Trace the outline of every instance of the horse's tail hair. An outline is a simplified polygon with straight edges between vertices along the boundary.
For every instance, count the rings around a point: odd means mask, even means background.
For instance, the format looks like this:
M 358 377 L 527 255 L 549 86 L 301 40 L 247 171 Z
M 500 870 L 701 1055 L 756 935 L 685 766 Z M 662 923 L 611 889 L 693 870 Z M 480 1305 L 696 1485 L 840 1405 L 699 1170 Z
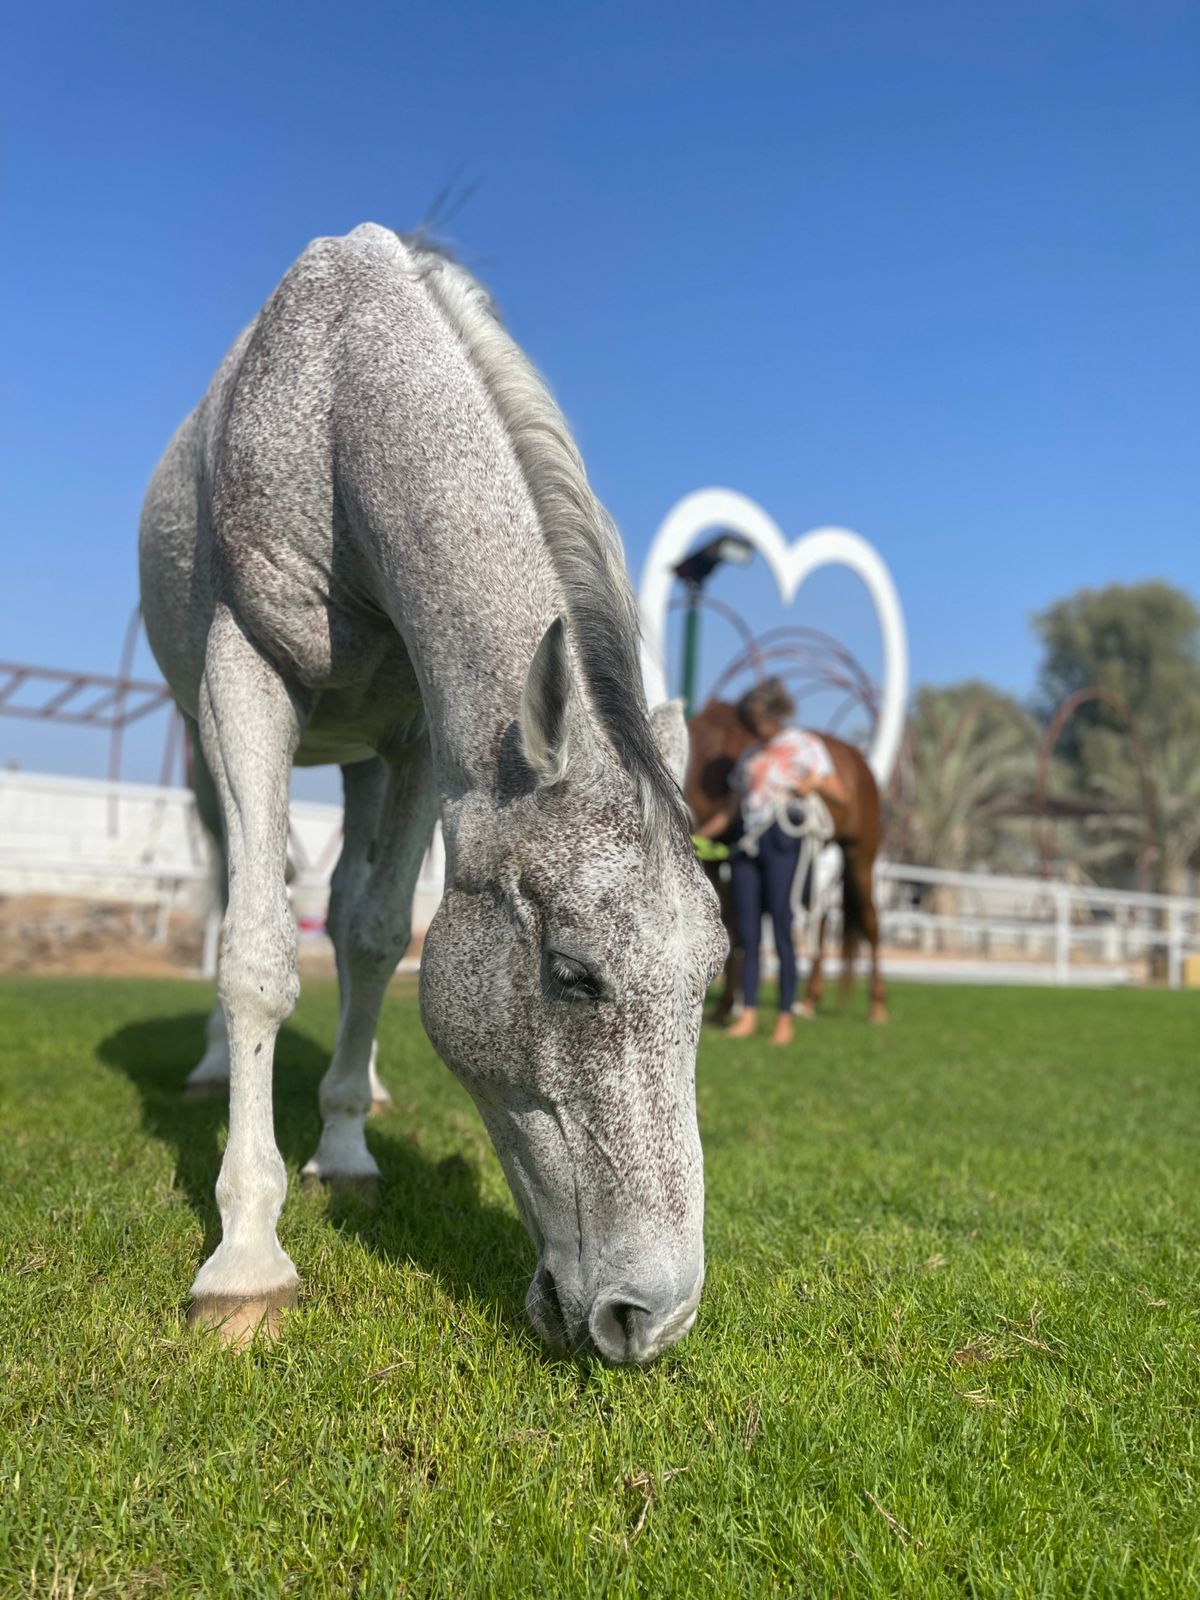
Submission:
M 867 935 L 865 920 L 866 908 L 857 871 L 857 852 L 853 845 L 843 843 L 842 922 L 842 969 L 840 982 L 843 993 L 848 990 L 853 980 L 853 971 L 860 943 Z

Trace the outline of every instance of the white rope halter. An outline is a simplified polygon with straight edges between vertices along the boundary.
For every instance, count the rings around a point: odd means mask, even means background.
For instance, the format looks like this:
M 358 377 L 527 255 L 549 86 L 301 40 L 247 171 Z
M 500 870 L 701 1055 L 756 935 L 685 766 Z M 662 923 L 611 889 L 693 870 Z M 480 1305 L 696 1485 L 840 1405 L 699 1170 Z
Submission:
M 803 798 L 803 814 L 794 821 L 788 810 L 795 801 L 784 801 L 759 827 L 739 838 L 737 847 L 753 858 L 758 855 L 760 839 L 777 822 L 782 832 L 802 841 L 789 897 L 793 923 L 804 920 L 806 950 L 816 951 L 826 895 L 818 880 L 817 863 L 823 848 L 835 838 L 836 829 L 830 810 L 822 797 L 814 792 Z M 812 885 L 809 908 L 805 917 L 803 902 L 804 885 L 811 871 Z

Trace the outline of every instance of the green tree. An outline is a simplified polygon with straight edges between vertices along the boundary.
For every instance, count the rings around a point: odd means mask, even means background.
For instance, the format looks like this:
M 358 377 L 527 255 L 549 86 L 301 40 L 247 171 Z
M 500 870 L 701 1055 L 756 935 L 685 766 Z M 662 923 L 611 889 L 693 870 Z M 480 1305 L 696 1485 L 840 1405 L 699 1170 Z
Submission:
M 1028 869 L 1032 863 L 1032 832 L 1027 815 L 1033 786 L 1039 729 L 1014 699 L 983 683 L 970 681 L 943 687 L 925 686 L 917 690 L 910 717 L 897 799 L 889 829 L 889 852 L 898 859 L 955 871 L 982 866 L 997 870 Z
M 1066 696 L 1089 686 L 1104 687 L 1120 696 L 1134 715 L 1148 754 L 1155 808 L 1154 885 L 1165 893 L 1182 893 L 1200 855 L 1200 609 L 1188 594 L 1159 580 L 1135 585 L 1078 591 L 1033 618 L 1045 651 L 1039 678 L 1039 711 L 1047 719 Z M 1101 701 L 1083 704 L 1065 730 L 1057 749 L 1071 794 L 1104 807 L 1107 814 L 1087 819 L 1070 832 L 1083 862 L 1100 877 L 1127 879 L 1141 852 L 1145 823 L 1137 748 L 1118 715 Z

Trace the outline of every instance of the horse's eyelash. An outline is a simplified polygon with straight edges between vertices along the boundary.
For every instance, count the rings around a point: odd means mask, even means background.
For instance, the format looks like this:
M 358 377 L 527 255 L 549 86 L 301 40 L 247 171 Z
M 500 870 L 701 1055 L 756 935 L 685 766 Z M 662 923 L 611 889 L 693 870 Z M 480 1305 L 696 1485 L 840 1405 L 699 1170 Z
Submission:
M 552 981 L 559 986 L 565 995 L 574 995 L 600 999 L 604 988 L 595 973 L 575 959 L 552 952 L 547 957 L 548 972 Z

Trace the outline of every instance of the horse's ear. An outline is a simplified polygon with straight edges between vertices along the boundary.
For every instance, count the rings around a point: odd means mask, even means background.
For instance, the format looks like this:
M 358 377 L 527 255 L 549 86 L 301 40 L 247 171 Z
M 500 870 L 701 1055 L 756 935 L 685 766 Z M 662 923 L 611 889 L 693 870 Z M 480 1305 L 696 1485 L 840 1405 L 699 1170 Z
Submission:
M 656 706 L 650 713 L 651 728 L 667 768 L 682 790 L 688 765 L 690 750 L 688 732 L 681 699 L 674 699 Z
M 523 755 L 541 787 L 548 787 L 563 781 L 567 770 L 570 747 L 569 707 L 572 696 L 572 669 L 566 642 L 564 621 L 561 615 L 551 624 L 537 647 L 523 691 L 519 715 L 519 730 Z

